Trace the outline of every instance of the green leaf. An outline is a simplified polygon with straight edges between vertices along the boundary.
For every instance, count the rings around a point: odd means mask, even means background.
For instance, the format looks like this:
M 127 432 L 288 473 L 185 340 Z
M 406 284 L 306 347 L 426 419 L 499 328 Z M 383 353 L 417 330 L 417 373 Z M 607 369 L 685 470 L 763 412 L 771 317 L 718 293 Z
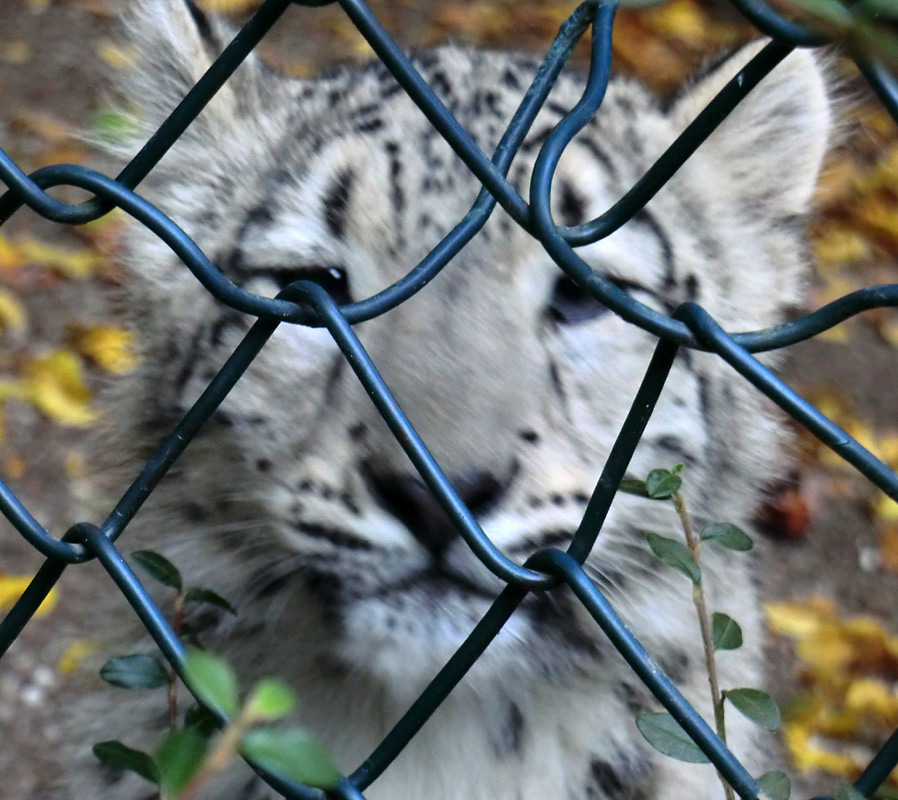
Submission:
M 730 701 L 737 710 L 753 722 L 761 727 L 774 732 L 779 728 L 781 717 L 778 706 L 770 695 L 760 690 L 749 688 L 724 690 L 722 694 Z
M 304 730 L 297 728 L 278 729 L 274 728 L 262 728 L 250 732 L 243 737 L 238 751 L 258 766 L 302 783 L 324 789 L 334 789 L 342 777 L 327 752 L 319 742 Z
M 129 689 L 151 689 L 167 686 L 169 682 L 169 670 L 157 656 L 142 654 L 133 654 L 115 657 L 108 660 L 100 670 L 100 677 L 107 682 L 117 687 Z
M 231 667 L 223 658 L 207 651 L 196 650 L 189 653 L 184 664 L 185 675 L 189 687 L 203 703 L 215 709 L 219 709 L 232 717 L 239 709 L 238 683 L 236 675 Z
M 649 497 L 645 481 L 633 478 L 623 478 L 619 484 L 618 491 L 625 493 L 647 498 Z
M 246 711 L 250 721 L 273 721 L 282 718 L 291 712 L 295 705 L 295 697 L 289 686 L 282 681 L 270 678 L 261 680 L 253 688 L 246 703 Z
M 182 578 L 178 569 L 166 558 L 157 552 L 149 550 L 140 550 L 132 553 L 132 558 L 139 567 L 160 583 L 180 591 L 183 586 Z
M 791 789 L 790 781 L 788 777 L 784 772 L 778 771 L 771 771 L 762 775 L 756 779 L 764 794 L 768 800 L 789 800 Z
M 837 786 L 835 793 L 836 800 L 867 800 L 866 796 L 850 784 L 844 783 Z
M 743 636 L 741 628 L 736 621 L 724 613 L 714 612 L 711 619 L 711 639 L 714 650 L 735 650 L 743 645 Z
M 185 714 L 184 721 L 185 727 L 194 729 L 204 737 L 208 739 L 218 728 L 217 722 L 214 716 L 203 706 L 196 702 L 188 708 Z
M 93 133 L 103 144 L 110 145 L 119 144 L 132 138 L 137 134 L 138 129 L 133 118 L 126 114 L 112 110 L 104 110 L 96 113 L 92 116 L 90 127 Z
M 709 759 L 693 741 L 677 722 L 667 712 L 640 714 L 635 720 L 637 728 L 646 740 L 657 750 L 662 753 L 678 760 L 690 763 L 708 763 Z
M 675 472 L 664 469 L 655 469 L 650 472 L 645 481 L 647 491 L 650 497 L 656 499 L 664 499 L 668 498 L 682 486 L 682 479 Z
M 687 547 L 680 542 L 652 533 L 646 533 L 645 535 L 652 552 L 665 564 L 681 572 L 692 580 L 693 584 L 701 581 L 701 572 Z
M 701 540 L 711 542 L 734 551 L 747 551 L 752 549 L 753 543 L 751 537 L 738 527 L 729 523 L 722 522 L 708 524 L 702 531 L 700 535 Z
M 119 741 L 109 740 L 94 744 L 92 750 L 94 754 L 103 764 L 116 769 L 134 772 L 149 781 L 158 784 L 159 780 L 158 768 L 154 760 L 147 753 L 128 747 Z
M 164 797 L 178 797 L 190 780 L 202 767 L 208 747 L 208 741 L 194 729 L 186 728 L 170 732 L 160 744 L 155 754 L 159 772 L 159 783 Z
M 191 603 L 212 605 L 222 609 L 233 615 L 237 615 L 237 611 L 224 597 L 210 589 L 200 588 L 190 588 L 186 594 L 186 602 Z

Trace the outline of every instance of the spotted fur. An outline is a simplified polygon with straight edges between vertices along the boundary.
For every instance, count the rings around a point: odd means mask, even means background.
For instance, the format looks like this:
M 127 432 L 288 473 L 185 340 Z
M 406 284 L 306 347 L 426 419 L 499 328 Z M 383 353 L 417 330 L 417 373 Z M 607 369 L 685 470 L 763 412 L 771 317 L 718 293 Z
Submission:
M 476 560 L 421 483 L 325 331 L 283 325 L 126 535 L 126 548 L 150 545 L 166 552 L 195 583 L 212 586 L 239 606 L 238 618 L 205 618 L 205 641 L 234 660 L 246 678 L 275 673 L 295 684 L 305 720 L 349 771 L 364 759 L 466 637 L 502 587 Z M 500 209 L 459 257 L 421 293 L 382 318 L 358 325 L 358 334 L 424 440 L 495 544 L 519 563 L 536 549 L 568 543 L 651 355 L 655 341 L 581 293 Z M 480 187 L 379 63 L 298 81 L 272 74 L 254 57 L 240 69 L 141 187 L 142 192 L 183 227 L 230 279 L 265 296 L 303 275 L 322 280 L 341 301 L 367 298 L 411 269 L 468 210 Z M 719 796 L 713 771 L 659 757 L 640 739 L 633 716 L 656 705 L 576 601 L 564 590 L 530 596 L 456 690 L 366 797 L 441 800 L 625 800 Z M 702 303 L 731 331 L 776 324 L 801 298 L 807 264 L 801 230 L 826 146 L 831 114 L 820 70 L 807 52 L 795 52 L 763 83 L 629 225 L 579 252 L 590 264 L 650 306 L 667 313 L 687 299 Z M 630 469 L 635 474 L 683 462 L 688 502 L 696 524 L 723 519 L 748 527 L 764 486 L 783 470 L 783 425 L 769 406 L 712 356 L 682 353 Z M 251 324 L 218 304 L 156 238 L 136 225 L 130 233 L 126 301 L 142 351 L 142 367 L 112 391 L 110 416 L 141 458 L 189 407 Z M 556 219 L 570 224 L 594 217 L 623 195 L 756 47 L 741 51 L 663 103 L 636 82 L 615 77 L 601 109 L 563 157 L 553 193 Z M 709 709 L 688 582 L 648 555 L 644 532 L 678 535 L 670 507 L 620 495 L 587 565 L 590 575 L 657 660 L 705 714 Z M 150 133 L 228 40 L 224 27 L 177 0 L 139 0 L 129 28 L 141 56 L 127 94 L 142 106 L 142 125 Z M 495 145 L 538 65 L 528 56 L 444 47 L 415 56 L 421 74 L 487 152 Z M 759 611 L 748 557 L 720 557 L 708 548 L 705 561 L 712 606 L 740 620 L 746 647 L 719 657 L 723 686 L 763 685 Z M 153 741 L 159 698 L 127 698 L 98 690 L 74 713 L 82 742 L 115 736 Z M 580 96 L 581 78 L 564 74 L 509 173 L 522 193 L 542 141 Z M 103 774 L 86 754 L 59 796 L 136 800 L 147 786 Z M 759 736 L 734 715 L 730 727 L 731 745 L 753 770 L 764 766 Z M 259 798 L 266 792 L 242 773 L 212 787 L 210 800 Z

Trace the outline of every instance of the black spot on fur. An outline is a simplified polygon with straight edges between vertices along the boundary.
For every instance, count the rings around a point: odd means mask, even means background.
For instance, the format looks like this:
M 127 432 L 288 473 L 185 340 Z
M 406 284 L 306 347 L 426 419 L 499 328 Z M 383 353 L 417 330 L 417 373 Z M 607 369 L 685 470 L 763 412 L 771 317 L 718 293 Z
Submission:
M 659 655 L 657 659 L 659 664 L 667 676 L 675 683 L 682 683 L 688 674 L 691 666 L 691 660 L 689 655 L 685 651 L 677 649 L 669 653 Z
M 339 548 L 347 550 L 368 551 L 373 549 L 372 544 L 368 541 L 350 533 L 320 525 L 305 525 L 301 526 L 301 532 L 311 538 L 324 539 Z
M 348 434 L 353 442 L 361 442 L 367 437 L 367 428 L 363 423 L 359 423 L 348 428 Z
M 565 181 L 561 181 L 559 185 L 560 192 L 559 221 L 562 225 L 568 226 L 572 226 L 585 221 L 586 209 L 586 205 L 584 200 L 569 182 Z
M 613 765 L 604 759 L 596 758 L 591 761 L 584 791 L 584 800 L 641 800 L 651 796 L 652 773 L 648 763 L 631 758 L 621 753 L 615 757 Z
M 508 67 L 503 73 L 499 81 L 505 86 L 510 89 L 520 91 L 522 87 L 515 71 Z
M 525 724 L 524 717 L 519 707 L 514 703 L 510 703 L 507 711 L 506 728 L 507 738 L 510 752 L 518 755 L 521 751 Z
M 203 11 L 191 0 L 185 0 L 185 4 L 194 22 L 201 37 L 207 41 L 214 44 L 214 36 L 209 19 Z
M 350 191 L 355 178 L 353 171 L 347 169 L 338 173 L 325 196 L 323 207 L 325 219 L 330 232 L 337 238 L 343 238 L 345 234 L 346 218 L 346 212 Z
M 598 759 L 591 762 L 590 767 L 590 783 L 587 787 L 587 798 L 607 797 L 608 796 L 617 798 L 623 796 L 623 786 L 620 778 L 612 766 L 606 761 Z
M 452 95 L 452 88 L 449 80 L 445 73 L 438 71 L 431 76 L 431 82 L 434 89 L 441 97 L 444 102 Z
M 356 127 L 356 131 L 360 133 L 373 133 L 382 129 L 383 129 L 385 123 L 382 118 L 374 117 L 357 123 Z

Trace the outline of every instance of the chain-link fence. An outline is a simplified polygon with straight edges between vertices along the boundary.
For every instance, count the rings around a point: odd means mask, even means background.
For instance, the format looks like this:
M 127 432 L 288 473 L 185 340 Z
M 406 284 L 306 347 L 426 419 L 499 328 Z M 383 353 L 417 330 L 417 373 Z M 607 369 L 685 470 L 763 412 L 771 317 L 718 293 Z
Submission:
M 600 108 L 609 76 L 614 3 L 585 2 L 567 19 L 491 159 L 483 152 L 434 93 L 361 0 L 338 0 L 342 8 L 395 78 L 484 187 L 469 213 L 419 265 L 403 278 L 373 297 L 339 307 L 319 284 L 298 280 L 272 300 L 254 295 L 227 280 L 174 223 L 134 191 L 290 4 L 292 0 L 267 0 L 132 161 L 114 179 L 82 166 L 53 165 L 27 175 L 0 149 L 0 177 L 9 189 L 0 199 L 0 225 L 26 205 L 48 220 L 67 225 L 89 223 L 117 206 L 160 237 L 220 302 L 258 319 L 219 373 L 150 459 L 104 522 L 79 522 L 60 539 L 42 526 L 9 488 L 0 481 L 0 508 L 21 535 L 48 559 L 0 627 L 0 656 L 15 639 L 66 568 L 96 558 L 106 569 L 167 658 L 180 670 L 185 648 L 116 549 L 116 543 L 154 489 L 281 324 L 323 325 L 331 334 L 394 435 L 479 560 L 508 584 L 466 641 L 370 757 L 342 783 L 335 796 L 356 797 L 385 770 L 484 651 L 529 591 L 565 583 L 647 686 L 744 799 L 758 797 L 759 786 L 642 648 L 582 569 L 679 350 L 692 347 L 713 352 L 893 499 L 898 500 L 898 475 L 760 364 L 752 354 L 786 347 L 815 336 L 863 310 L 898 305 L 898 285 L 880 286 L 856 291 L 796 320 L 762 331 L 727 334 L 701 306 L 687 302 L 669 317 L 651 310 L 591 269 L 573 248 L 600 240 L 628 222 L 659 190 L 742 99 L 794 48 L 826 45 L 822 35 L 771 10 L 759 0 L 731 0 L 771 41 L 715 98 L 623 198 L 597 219 L 572 227 L 557 226 L 550 212 L 549 191 L 558 161 L 573 137 Z M 353 324 L 379 316 L 408 299 L 450 262 L 484 225 L 497 203 L 541 244 L 562 270 L 607 307 L 659 338 L 655 353 L 568 551 L 549 549 L 533 554 L 523 566 L 510 561 L 483 533 L 421 441 L 353 332 Z M 534 166 L 528 203 L 505 178 L 512 161 L 575 44 L 589 31 L 592 36 L 591 65 L 581 100 L 548 137 Z M 898 119 L 898 83 L 883 63 L 859 51 L 850 53 L 892 117 Z M 854 785 L 861 793 L 871 796 L 898 762 L 898 732 L 882 748 Z M 93 193 L 94 199 L 74 206 L 52 198 L 45 189 L 72 185 Z M 268 775 L 271 785 L 291 798 L 321 797 L 321 792 Z M 325 6 L 328 0 L 308 0 L 300 5 Z

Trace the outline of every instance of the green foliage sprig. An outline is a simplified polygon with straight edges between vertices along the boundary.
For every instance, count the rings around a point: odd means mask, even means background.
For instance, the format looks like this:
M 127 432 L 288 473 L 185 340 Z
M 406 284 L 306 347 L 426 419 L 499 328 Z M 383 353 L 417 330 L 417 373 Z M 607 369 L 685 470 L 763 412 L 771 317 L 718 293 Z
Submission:
M 323 746 L 303 728 L 278 725 L 291 713 L 296 703 L 293 693 L 284 682 L 269 678 L 258 681 L 241 703 L 236 673 L 221 656 L 196 648 L 187 654 L 182 669 L 186 684 L 200 703 L 188 708 L 180 722 L 177 706 L 177 675 L 158 655 L 134 654 L 113 657 L 101 668 L 100 676 L 110 684 L 130 690 L 167 689 L 169 730 L 151 754 L 128 746 L 114 739 L 93 745 L 94 756 L 109 767 L 132 772 L 159 786 L 161 800 L 194 800 L 205 785 L 228 766 L 239 754 L 262 768 L 295 781 L 325 789 L 335 788 L 342 778 Z M 210 604 L 230 613 L 237 613 L 227 600 L 208 588 L 186 588 L 180 572 L 165 556 L 144 549 L 131 555 L 138 566 L 159 583 L 175 591 L 172 629 L 180 636 L 188 635 L 197 643 L 185 623 L 185 612 L 190 605 Z M 219 733 L 212 711 L 228 720 Z
M 725 706 L 727 702 L 754 723 L 768 730 L 775 731 L 780 725 L 780 712 L 774 700 L 763 691 L 753 688 L 720 689 L 715 655 L 718 651 L 735 650 L 742 646 L 743 634 L 738 622 L 722 612 L 709 612 L 704 590 L 701 563 L 702 546 L 709 545 L 740 553 L 753 548 L 752 538 L 737 526 L 724 522 L 711 523 L 696 534 L 681 489 L 683 464 L 678 464 L 671 469 L 655 469 L 643 480 L 628 478 L 620 483 L 620 491 L 649 499 L 670 502 L 676 511 L 686 542 L 648 532 L 645 536 L 651 552 L 666 565 L 684 575 L 692 583 L 692 597 L 698 619 L 717 735 L 726 743 Z M 708 763 L 709 759 L 669 713 L 643 713 L 636 718 L 637 727 L 646 740 L 660 752 L 681 761 L 693 763 Z M 769 800 L 788 800 L 790 789 L 789 778 L 781 771 L 772 771 L 756 779 Z M 727 800 L 735 800 L 734 789 L 719 775 Z

